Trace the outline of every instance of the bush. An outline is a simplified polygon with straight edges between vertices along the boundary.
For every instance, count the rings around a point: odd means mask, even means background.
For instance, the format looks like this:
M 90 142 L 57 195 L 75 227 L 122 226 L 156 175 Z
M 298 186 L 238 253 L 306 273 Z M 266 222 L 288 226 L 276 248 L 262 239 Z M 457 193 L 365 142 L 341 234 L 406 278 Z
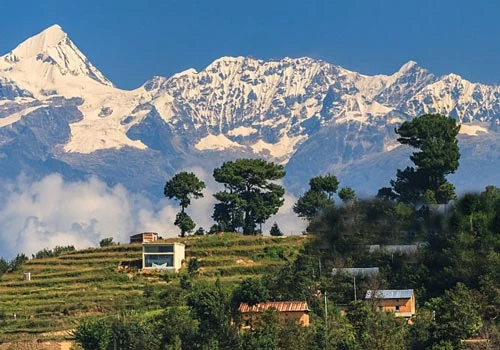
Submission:
M 271 228 L 270 231 L 270 235 L 273 236 L 283 236 L 283 234 L 279 227 L 278 226 L 276 222 L 275 222 Z
M 35 259 L 39 259 L 52 257 L 56 257 L 62 254 L 63 253 L 76 251 L 75 247 L 73 245 L 69 245 L 67 246 L 57 246 L 53 249 L 49 249 L 45 248 L 46 249 L 41 250 L 34 254 L 32 254 L 32 258 Z
M 100 246 L 101 247 L 106 247 L 111 246 L 116 244 L 113 240 L 113 238 L 112 237 L 109 237 L 102 239 L 99 244 Z
M 200 263 L 196 257 L 194 257 L 190 259 L 188 263 L 188 273 L 191 275 L 198 273 L 199 267 L 200 267 Z
M 22 265 L 29 260 L 27 256 L 24 254 L 19 254 L 10 262 L 9 267 L 9 271 L 15 271 L 19 270 Z

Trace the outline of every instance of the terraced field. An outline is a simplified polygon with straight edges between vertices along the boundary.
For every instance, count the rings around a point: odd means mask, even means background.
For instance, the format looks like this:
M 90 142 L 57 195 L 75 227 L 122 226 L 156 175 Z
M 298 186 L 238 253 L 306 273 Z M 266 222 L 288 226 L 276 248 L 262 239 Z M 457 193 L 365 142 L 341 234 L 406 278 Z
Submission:
M 145 298 L 144 293 L 146 287 L 159 291 L 167 283 L 161 274 L 153 273 L 143 274 L 136 268 L 131 267 L 142 258 L 142 246 L 139 244 L 94 248 L 62 254 L 58 257 L 32 260 L 26 263 L 20 271 L 3 274 L 0 283 L 0 342 L 19 340 L 71 338 L 71 331 L 81 318 L 93 314 L 111 314 L 132 310 L 154 310 L 161 307 L 155 298 Z M 199 272 L 195 278 L 201 280 L 214 280 L 218 278 L 224 283 L 234 284 L 246 277 L 258 276 L 278 268 L 297 254 L 307 237 L 303 236 L 279 237 L 250 237 L 232 234 L 170 239 L 169 240 L 186 244 L 186 260 L 196 257 L 200 263 Z M 23 281 L 23 272 L 31 272 L 31 281 Z M 179 283 L 178 275 L 171 275 L 168 283 Z M 119 268 L 125 265 L 130 268 Z

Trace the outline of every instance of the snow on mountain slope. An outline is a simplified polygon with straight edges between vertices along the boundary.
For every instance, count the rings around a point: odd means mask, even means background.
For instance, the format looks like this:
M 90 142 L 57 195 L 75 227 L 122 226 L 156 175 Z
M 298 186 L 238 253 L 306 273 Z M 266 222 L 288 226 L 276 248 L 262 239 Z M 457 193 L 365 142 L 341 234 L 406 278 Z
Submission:
M 498 126 L 500 118 L 500 86 L 492 86 L 476 83 L 472 83 L 455 74 L 450 74 L 442 77 L 433 83 L 426 86 L 408 100 L 403 103 L 402 107 L 408 114 L 415 115 L 419 115 L 425 113 L 439 113 L 455 117 L 459 122 L 468 123 L 475 122 L 488 123 L 492 126 Z
M 65 32 L 63 32 L 61 27 L 57 25 L 53 25 L 40 33 L 28 39 L 19 45 L 13 50 L 0 58 L 0 68 L 16 81 L 25 83 L 30 87 L 37 87 L 41 89 L 55 87 L 54 85 L 63 81 L 61 77 L 68 75 L 90 78 L 99 83 L 109 86 L 113 86 L 111 82 L 100 72 L 94 67 L 77 47 L 73 43 Z
M 9 53 L 0 57 L 0 147 L 14 147 L 14 139 L 22 132 L 31 132 L 46 149 L 43 157 L 53 157 L 71 163 L 82 172 L 89 163 L 94 170 L 107 168 L 124 161 L 118 154 L 129 158 L 127 164 L 139 162 L 146 167 L 152 167 L 146 162 L 161 155 L 163 160 L 176 159 L 167 165 L 173 171 L 182 163 L 180 159 L 194 159 L 220 153 L 264 157 L 288 165 L 287 171 L 308 177 L 324 170 L 338 170 L 373 154 L 382 154 L 396 149 L 394 128 L 404 121 L 424 113 L 442 113 L 451 115 L 464 124 L 461 132 L 468 138 L 495 137 L 493 133 L 500 130 L 500 88 L 469 82 L 454 74 L 437 77 L 413 61 L 406 63 L 395 74 L 368 76 L 323 61 L 305 57 L 266 61 L 248 57 L 221 57 L 200 71 L 189 69 L 169 77 L 154 77 L 135 90 L 127 91 L 116 88 L 79 50 L 59 26 L 54 25 L 22 43 Z M 51 129 L 58 130 L 57 138 L 49 138 Z M 41 125 L 36 120 L 54 124 Z M 23 164 L 24 159 L 18 159 L 16 164 Z
M 81 121 L 71 124 L 71 137 L 64 149 L 68 152 L 90 153 L 100 149 L 117 148 L 128 146 L 145 149 L 145 145 L 139 141 L 131 140 L 125 136 L 130 126 L 119 122 L 140 103 L 140 91 L 125 91 L 114 88 L 112 83 L 99 71 L 95 68 L 58 25 L 54 25 L 26 40 L 10 52 L 0 58 L 0 97 L 5 96 L 17 104 L 16 111 L 13 115 L 3 118 L 0 125 L 5 126 L 16 122 L 25 115 L 33 111 L 32 104 L 38 100 L 38 104 L 54 104 L 54 101 L 64 101 L 55 97 L 79 98 L 83 101 L 78 107 L 84 117 Z

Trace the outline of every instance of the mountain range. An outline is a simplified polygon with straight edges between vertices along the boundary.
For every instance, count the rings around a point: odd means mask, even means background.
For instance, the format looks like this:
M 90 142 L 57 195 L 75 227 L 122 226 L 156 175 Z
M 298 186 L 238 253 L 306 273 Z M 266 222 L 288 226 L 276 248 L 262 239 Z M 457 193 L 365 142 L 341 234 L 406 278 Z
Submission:
M 285 186 L 293 193 L 300 194 L 313 176 L 328 173 L 336 174 L 342 185 L 352 186 L 361 194 L 375 194 L 379 187 L 387 186 L 397 169 L 409 164 L 410 149 L 397 143 L 394 129 L 403 122 L 425 113 L 438 113 L 451 116 L 461 124 L 459 143 L 461 154 L 461 167 L 450 179 L 460 191 L 479 190 L 490 184 L 500 186 L 497 173 L 500 168 L 500 87 L 470 82 L 455 74 L 437 76 L 411 60 L 392 75 L 364 75 L 327 62 L 306 57 L 265 61 L 250 57 L 221 57 L 199 72 L 192 68 L 168 77 L 155 76 L 134 90 L 119 89 L 85 57 L 59 25 L 53 25 L 22 43 L 0 58 L 0 179 L 8 180 L 24 174 L 36 180 L 55 171 L 71 181 L 95 175 L 111 184 L 121 183 L 128 189 L 160 197 L 166 179 L 182 169 L 200 168 L 209 173 L 224 161 L 242 157 L 260 157 L 286 165 Z

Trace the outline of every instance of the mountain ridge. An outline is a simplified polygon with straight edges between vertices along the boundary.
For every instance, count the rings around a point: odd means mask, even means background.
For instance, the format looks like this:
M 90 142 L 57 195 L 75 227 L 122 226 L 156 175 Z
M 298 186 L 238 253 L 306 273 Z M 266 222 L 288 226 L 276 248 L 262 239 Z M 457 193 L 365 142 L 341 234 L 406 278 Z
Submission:
M 311 176 L 331 169 L 344 173 L 353 164 L 366 160 L 367 170 L 373 155 L 389 156 L 398 146 L 393 129 L 403 122 L 424 113 L 448 114 L 464 125 L 462 142 L 469 142 L 467 137 L 495 139 L 500 131 L 500 87 L 470 82 L 453 73 L 438 77 L 412 60 L 390 75 L 364 75 L 327 62 L 306 57 L 266 61 L 249 57 L 220 57 L 199 71 L 189 69 L 167 77 L 155 76 L 134 90 L 119 90 L 98 70 L 72 42 L 60 26 L 54 25 L 22 43 L 9 53 L 0 57 L 0 151 L 7 155 L 0 160 L 9 165 L 9 155 L 14 164 L 26 164 L 30 154 L 14 154 L 16 140 L 22 139 L 34 148 L 39 145 L 44 157 L 62 162 L 78 176 L 88 173 L 87 165 L 94 164 L 92 171 L 105 179 L 115 178 L 110 172 L 107 161 L 118 167 L 134 160 L 147 167 L 141 158 L 148 159 L 155 153 L 165 162 L 165 166 L 150 166 L 158 177 L 163 172 L 168 174 L 208 157 L 219 163 L 221 158 L 244 157 L 262 157 L 287 165 L 289 185 L 299 191 Z M 37 128 L 32 140 L 26 140 L 22 132 L 33 131 L 35 120 L 44 120 L 46 124 Z M 149 188 L 154 184 L 134 184 L 133 179 L 123 180 L 134 189 Z M 65 118 L 43 118 L 44 115 L 60 115 L 65 112 Z M 44 166 L 35 161 L 34 169 Z M 131 160 L 122 159 L 126 153 Z M 59 135 L 52 138 L 55 129 Z

